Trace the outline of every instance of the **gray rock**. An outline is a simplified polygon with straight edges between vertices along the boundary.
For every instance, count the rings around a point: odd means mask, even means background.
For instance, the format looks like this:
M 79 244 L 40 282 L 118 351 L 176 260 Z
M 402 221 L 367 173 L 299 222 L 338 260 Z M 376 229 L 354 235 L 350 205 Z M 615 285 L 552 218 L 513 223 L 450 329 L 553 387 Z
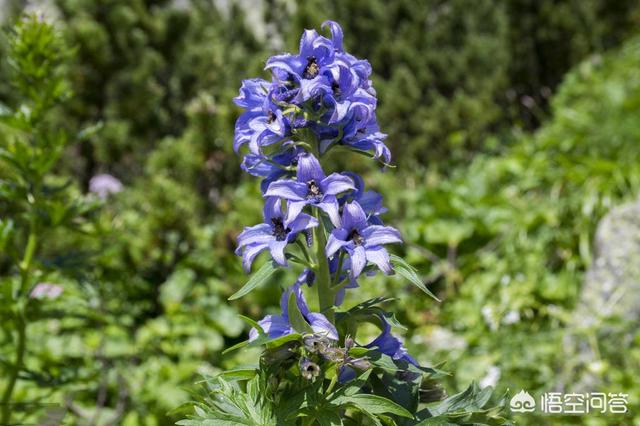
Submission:
M 605 320 L 618 319 L 625 321 L 638 321 L 640 317 L 640 200 L 614 208 L 604 217 L 598 225 L 595 241 L 595 257 L 587 272 L 576 313 L 576 320 L 584 327 L 594 326 Z
M 612 350 L 614 354 L 629 348 L 633 343 L 640 319 L 640 200 L 613 208 L 600 222 L 596 230 L 594 249 L 594 259 L 587 272 L 575 312 L 565 340 L 565 364 L 560 387 L 569 388 L 575 391 L 592 391 L 598 388 L 602 382 L 605 366 Z

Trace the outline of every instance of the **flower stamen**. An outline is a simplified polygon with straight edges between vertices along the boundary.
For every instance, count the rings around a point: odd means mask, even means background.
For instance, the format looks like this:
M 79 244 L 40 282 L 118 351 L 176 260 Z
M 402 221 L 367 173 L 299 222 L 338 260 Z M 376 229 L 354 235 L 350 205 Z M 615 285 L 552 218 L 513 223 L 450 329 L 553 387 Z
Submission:
M 310 56 L 308 57 L 307 58 L 307 64 L 302 74 L 303 78 L 308 79 L 313 79 L 319 74 L 320 68 L 316 61 L 316 57 L 314 56 Z
M 353 229 L 349 234 L 347 238 L 347 240 L 349 240 L 353 241 L 356 246 L 360 246 L 364 244 L 365 243 L 365 239 L 359 233 L 357 229 Z
M 291 228 L 285 228 L 283 223 L 282 218 L 271 218 L 272 226 L 272 235 L 275 236 L 277 241 L 284 241 L 287 237 L 287 235 L 291 232 Z
M 323 194 L 320 188 L 314 179 L 312 179 L 307 182 L 308 191 L 307 194 L 307 199 L 314 199 L 318 201 L 322 200 Z

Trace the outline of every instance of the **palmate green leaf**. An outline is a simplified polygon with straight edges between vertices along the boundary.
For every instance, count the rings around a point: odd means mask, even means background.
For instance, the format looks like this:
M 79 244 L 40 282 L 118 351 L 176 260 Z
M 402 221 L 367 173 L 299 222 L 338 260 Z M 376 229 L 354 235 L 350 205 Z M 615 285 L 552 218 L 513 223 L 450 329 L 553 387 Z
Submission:
M 431 426 L 469 424 L 486 425 L 512 425 L 510 421 L 500 415 L 503 413 L 506 402 L 506 396 L 504 396 L 495 404 L 490 403 L 493 390 L 490 386 L 481 390 L 476 383 L 472 383 L 466 390 L 450 397 L 433 407 L 426 408 L 417 413 L 418 423 L 408 423 L 408 425 L 417 426 Z
M 266 262 L 249 280 L 241 289 L 228 298 L 229 301 L 238 299 L 242 297 L 250 292 L 258 286 L 266 282 L 277 269 L 272 262 Z
M 403 407 L 414 414 L 418 408 L 420 397 L 420 388 L 422 381 L 423 375 L 419 373 L 411 375 L 409 374 L 401 374 L 384 372 L 383 374 L 373 374 L 370 379 L 369 384 L 374 394 L 388 399 Z
M 441 414 L 448 413 L 475 411 L 482 410 L 489 400 L 493 390 L 490 386 L 483 389 L 481 389 L 474 381 L 466 390 L 450 397 L 434 408 L 430 409 L 431 414 L 435 417 Z
M 187 425 L 237 425 L 260 426 L 279 426 L 278 421 L 274 413 L 275 408 L 270 400 L 266 396 L 266 378 L 262 375 L 256 375 L 246 383 L 246 391 L 235 382 L 229 382 L 220 376 L 211 382 L 210 389 L 210 396 L 194 407 L 194 415 L 178 424 Z
M 435 300 L 439 302 L 441 301 L 425 286 L 423 282 L 417 274 L 415 269 L 402 258 L 394 254 L 390 254 L 390 259 L 393 265 L 396 272 L 409 281 Z
M 320 426 L 339 426 L 344 425 L 342 421 L 339 414 L 332 410 L 323 410 L 318 413 L 316 420 Z

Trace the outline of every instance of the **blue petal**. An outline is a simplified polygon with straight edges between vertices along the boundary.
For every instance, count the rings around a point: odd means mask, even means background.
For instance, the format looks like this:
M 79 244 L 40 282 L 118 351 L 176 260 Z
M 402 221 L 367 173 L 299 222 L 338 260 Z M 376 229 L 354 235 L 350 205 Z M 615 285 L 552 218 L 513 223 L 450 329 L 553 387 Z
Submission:
M 242 252 L 243 261 L 242 262 L 244 270 L 248 273 L 251 269 L 251 265 L 256 256 L 262 251 L 268 248 L 268 244 L 257 243 L 252 245 L 244 246 Z
M 388 275 L 392 273 L 393 269 L 391 264 L 387 250 L 382 247 L 377 247 L 373 248 L 366 248 L 366 260 L 378 266 L 378 268 Z
M 349 381 L 355 379 L 357 375 L 355 370 L 352 367 L 348 366 L 341 366 L 339 372 L 338 379 L 340 383 L 344 383 Z
M 314 180 L 319 185 L 324 178 L 325 180 L 325 175 L 317 158 L 311 154 L 305 153 L 298 156 L 297 175 L 298 182 L 302 183 L 306 183 Z M 305 195 L 306 193 L 306 186 L 305 188 Z
M 333 256 L 336 252 L 349 243 L 346 239 L 349 231 L 345 229 L 334 229 L 329 236 L 325 250 L 327 257 Z
M 318 225 L 318 220 L 315 218 L 307 214 L 299 214 L 293 221 L 285 223 L 285 227 L 290 228 L 291 230 L 291 234 L 294 234 L 298 232 L 312 228 Z
M 366 246 L 376 246 L 384 244 L 398 243 L 402 243 L 401 233 L 395 228 L 387 226 L 372 225 L 365 228 L 361 231 L 361 236 L 366 240 Z
M 350 177 L 337 173 L 333 173 L 327 177 L 320 182 L 320 186 L 322 191 L 325 195 L 336 195 L 342 192 L 350 190 L 355 189 L 354 183 Z
M 301 58 L 297 55 L 284 54 L 271 57 L 267 62 L 265 69 L 269 69 L 278 68 L 284 71 L 290 75 L 298 77 L 303 71 L 306 65 L 306 59 Z
M 266 96 L 267 91 L 270 84 L 268 81 L 258 78 L 243 80 L 239 96 L 235 97 L 233 100 L 235 104 L 243 108 L 248 109 L 260 108 L 262 105 Z
M 333 45 L 336 50 L 341 52 L 343 49 L 343 32 L 339 24 L 330 20 L 326 20 L 328 21 L 323 22 L 321 27 L 324 28 L 328 26 L 330 29 L 332 40 Z
M 277 197 L 265 197 L 265 204 L 263 210 L 263 216 L 266 224 L 272 225 L 272 219 L 276 218 L 281 220 L 283 217 L 282 208 L 281 204 L 282 204 L 281 200 Z
M 303 209 L 307 204 L 307 201 L 289 201 L 287 209 L 287 217 L 286 222 L 289 223 L 294 221 L 301 213 Z
M 379 318 L 382 323 L 383 327 L 382 333 L 370 343 L 364 346 L 367 348 L 379 350 L 378 351 L 390 356 L 395 360 L 404 360 L 418 366 L 418 363 L 408 353 L 405 347 L 403 346 L 402 341 L 391 333 L 391 327 L 384 316 L 378 315 Z
M 269 249 L 273 259 L 275 262 L 282 266 L 287 266 L 288 264 L 285 255 L 284 250 L 288 242 L 287 240 L 281 241 L 277 241 L 276 239 L 272 239 L 268 244 Z
M 366 215 L 361 206 L 355 200 L 353 202 L 345 204 L 343 209 L 342 220 L 342 227 L 346 229 L 359 229 L 366 226 Z
M 258 322 L 258 323 L 266 334 L 271 338 L 275 338 L 294 333 L 287 319 L 280 315 L 268 315 Z M 256 329 L 252 328 L 249 333 L 249 340 L 252 341 L 256 339 L 259 335 Z
M 325 195 L 320 203 L 316 204 L 315 205 L 322 210 L 327 213 L 334 227 L 338 228 L 341 226 L 341 222 L 339 212 L 339 205 L 335 196 L 333 195 Z
M 321 334 L 329 338 L 334 340 L 338 340 L 338 333 L 335 327 L 323 314 L 317 313 L 306 313 L 306 318 L 314 332 Z
M 307 185 L 305 184 L 290 180 L 282 180 L 271 183 L 264 196 L 273 196 L 282 198 L 293 201 L 304 201 L 307 193 Z
M 272 230 L 270 225 L 264 223 L 249 227 L 245 227 L 243 231 L 238 235 L 237 240 L 239 246 L 243 246 L 252 244 L 257 243 L 268 243 L 268 241 L 274 237 L 270 234 Z
M 366 265 L 367 261 L 365 248 L 362 246 L 357 246 L 350 252 L 351 266 L 352 264 L 351 273 L 354 278 L 359 276 Z

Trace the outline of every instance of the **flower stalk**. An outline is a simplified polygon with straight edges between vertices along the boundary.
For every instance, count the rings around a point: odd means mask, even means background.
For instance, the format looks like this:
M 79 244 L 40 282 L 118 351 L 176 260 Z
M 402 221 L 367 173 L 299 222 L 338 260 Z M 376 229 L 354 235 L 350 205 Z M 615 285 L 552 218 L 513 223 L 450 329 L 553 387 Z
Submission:
M 317 291 L 318 304 L 320 312 L 324 314 L 331 323 L 335 323 L 333 308 L 334 299 L 333 292 L 331 288 L 331 280 L 327 258 L 325 250 L 326 240 L 324 226 L 320 217 L 318 227 L 316 227 L 316 263 L 317 267 L 316 271 Z

